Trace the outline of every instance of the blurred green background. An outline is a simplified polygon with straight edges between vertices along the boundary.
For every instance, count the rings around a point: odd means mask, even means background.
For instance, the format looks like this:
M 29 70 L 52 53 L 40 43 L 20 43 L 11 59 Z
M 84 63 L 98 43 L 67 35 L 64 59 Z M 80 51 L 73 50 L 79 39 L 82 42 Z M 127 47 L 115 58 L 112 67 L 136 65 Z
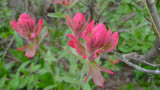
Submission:
M 56 4 L 51 0 L 0 0 L 0 90 L 102 90 L 101 87 L 96 86 L 93 82 L 91 76 L 90 76 L 88 81 L 84 85 L 83 81 L 87 73 L 87 67 L 83 67 L 85 60 L 81 58 L 75 50 L 71 49 L 68 45 L 68 38 L 64 34 L 72 33 L 66 24 L 65 16 L 68 12 L 67 11 L 67 7 L 60 4 Z M 111 27 L 112 32 L 117 31 L 119 32 L 119 41 L 114 51 L 122 54 L 126 54 L 132 52 L 136 52 L 139 54 L 146 54 L 152 47 L 156 38 L 151 22 L 149 21 L 150 17 L 146 9 L 145 9 L 141 0 L 95 0 L 93 6 L 89 7 L 89 0 L 81 0 L 75 4 L 73 4 L 69 7 L 72 17 L 78 12 L 83 13 L 87 18 L 91 17 L 99 23 L 104 23 L 106 26 L 106 28 Z M 113 64 L 113 61 L 116 60 L 115 56 L 112 52 L 102 54 L 98 63 L 105 68 L 112 70 L 116 74 L 110 75 L 104 72 L 102 73 L 105 80 L 104 86 L 106 90 L 151 90 L 155 89 L 160 90 L 160 75 L 155 75 L 147 74 L 136 70 L 128 66 L 122 62 L 116 63 L 118 64 Z M 26 43 L 25 39 L 22 38 L 11 28 L 10 23 L 11 20 L 18 21 L 20 14 L 25 12 L 27 13 L 36 19 L 37 23 L 40 18 L 42 18 L 44 22 L 44 26 L 48 26 L 48 29 L 53 32 L 45 37 L 40 47 L 45 53 L 46 59 L 51 67 L 53 73 L 51 73 L 49 68 L 45 61 L 37 50 L 35 57 L 29 59 L 24 55 L 24 51 L 17 51 L 17 48 L 24 46 Z M 137 64 L 147 69 L 155 69 L 154 67 Z M 157 4 L 157 10 L 160 15 L 160 4 Z M 91 7 L 93 9 L 93 13 L 91 15 L 90 11 Z M 75 53 L 77 56 L 70 54 L 71 51 Z M 101 14 L 99 13 L 105 8 L 104 12 Z M 158 60 L 156 63 L 160 63 Z M 157 0 L 154 1 L 157 2 Z

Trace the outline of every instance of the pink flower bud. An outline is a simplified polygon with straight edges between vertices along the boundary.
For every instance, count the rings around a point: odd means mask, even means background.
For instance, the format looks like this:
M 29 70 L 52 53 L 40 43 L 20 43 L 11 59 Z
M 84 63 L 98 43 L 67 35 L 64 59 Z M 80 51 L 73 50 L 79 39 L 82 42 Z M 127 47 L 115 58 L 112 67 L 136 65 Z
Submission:
M 68 6 L 74 2 L 74 0 L 52 0 L 56 3 L 60 3 L 60 4 Z
M 86 27 L 89 21 L 89 18 L 87 22 L 86 19 L 84 15 L 79 12 L 73 17 L 75 18 L 72 19 L 68 16 L 66 14 L 67 23 L 68 27 L 70 27 L 74 33 L 75 37 L 79 40 L 81 39 L 82 35 L 82 33 Z
M 29 41 L 30 41 L 31 44 L 30 44 L 19 49 L 20 51 L 21 49 L 26 51 L 26 56 L 29 57 L 33 57 L 35 54 L 37 45 L 39 41 L 39 34 L 41 31 L 43 25 L 43 21 L 44 20 L 40 19 L 37 26 L 35 26 L 35 20 L 28 15 L 29 14 L 24 13 L 22 14 L 21 14 L 19 19 L 18 22 L 14 21 L 11 21 L 11 25 L 14 30 L 18 33 L 20 34 L 20 36 L 25 38 Z
M 88 25 L 83 33 L 83 37 L 85 40 L 87 47 L 88 52 L 91 54 L 97 50 L 105 51 L 108 52 L 113 50 L 118 42 L 119 39 L 118 32 L 115 32 L 113 35 L 110 28 L 109 29 L 107 32 L 106 28 L 104 24 L 96 24 L 98 25 L 94 26 L 94 21 L 93 21 L 89 24 Z

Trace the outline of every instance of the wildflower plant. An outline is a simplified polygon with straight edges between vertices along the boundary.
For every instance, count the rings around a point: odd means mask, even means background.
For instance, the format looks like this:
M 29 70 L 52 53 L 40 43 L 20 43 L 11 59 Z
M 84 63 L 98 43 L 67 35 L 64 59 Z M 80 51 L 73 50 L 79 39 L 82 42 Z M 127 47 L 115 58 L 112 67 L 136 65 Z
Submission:
M 112 35 L 111 29 L 109 26 L 109 30 L 107 30 L 104 24 L 95 24 L 95 22 L 93 19 L 88 25 L 89 20 L 86 22 L 84 15 L 78 12 L 74 17 L 72 20 L 69 16 L 66 16 L 68 28 L 69 26 L 72 30 L 74 34 L 70 34 L 66 35 L 68 36 L 70 40 L 68 44 L 71 48 L 75 48 L 78 53 L 85 59 L 86 59 L 86 63 L 88 67 L 88 72 L 86 77 L 84 81 L 84 83 L 86 82 L 90 74 L 91 74 L 94 82 L 97 86 L 102 86 L 100 87 L 104 88 L 103 85 L 104 82 L 103 77 L 101 73 L 101 71 L 107 72 L 111 74 L 115 74 L 113 72 L 107 69 L 100 67 L 95 61 L 95 60 L 100 54 L 104 52 L 108 52 L 113 51 L 113 50 L 117 44 L 119 39 L 118 32 L 114 32 Z M 80 39 L 84 39 L 85 42 L 81 42 L 83 41 Z
M 67 34 L 67 35 L 70 40 L 68 43 L 69 46 L 77 51 L 79 55 L 81 55 L 84 60 L 85 58 L 85 66 L 86 64 L 88 68 L 88 72 L 84 80 L 84 84 L 88 79 L 89 75 L 91 75 L 93 79 L 93 82 L 98 86 L 102 86 L 100 87 L 104 88 L 103 83 L 104 85 L 104 80 L 102 75 L 101 72 L 102 71 L 112 74 L 115 74 L 110 70 L 106 69 L 97 64 L 95 60 L 101 55 L 101 53 L 113 51 L 113 50 L 117 44 L 119 39 L 118 32 L 114 32 L 113 35 L 110 26 L 108 30 L 107 30 L 104 24 L 99 24 L 94 22 L 96 21 L 92 20 L 90 23 L 90 18 L 86 19 L 84 15 L 82 13 L 78 12 L 73 18 L 69 15 L 65 15 L 65 17 L 67 21 L 67 26 L 72 30 L 73 34 Z M 17 50 L 24 50 L 25 52 L 25 56 L 28 56 L 26 57 L 31 58 L 35 56 L 36 50 L 38 48 L 38 44 L 39 44 L 46 34 L 47 33 L 43 33 L 41 36 L 40 33 L 43 29 L 42 30 L 43 24 L 43 20 L 41 19 L 39 20 L 37 26 L 35 23 L 37 22 L 31 16 L 25 13 L 23 13 L 24 14 L 21 14 L 19 20 L 18 18 L 18 22 L 14 21 L 11 21 L 10 23 L 12 28 L 22 37 L 26 39 L 28 44 L 23 47 L 21 47 Z M 53 80 L 52 80 L 56 86 L 61 84 L 56 84 L 59 80 L 54 78 L 58 76 L 56 75 L 55 74 L 55 73 L 52 67 L 51 68 L 52 63 L 51 61 L 56 62 L 53 60 L 49 60 L 51 59 L 47 57 L 53 57 L 49 49 L 47 54 L 45 54 L 40 48 L 38 49 L 40 52 L 42 57 L 48 67 L 47 70 L 51 73 Z M 79 0 L 52 0 L 56 3 L 59 3 L 63 5 L 70 6 L 74 1 L 75 3 Z M 68 6 L 67 9 L 69 9 Z
M 40 36 L 39 35 L 42 29 L 43 24 L 43 20 L 41 19 L 39 20 L 38 25 L 35 25 L 35 21 L 32 17 L 25 13 L 24 13 L 22 14 L 21 14 L 19 19 L 18 22 L 14 21 L 10 21 L 12 22 L 10 23 L 13 29 L 22 37 L 26 39 L 27 39 L 28 43 L 29 44 L 25 46 L 18 49 L 19 50 L 23 50 L 25 51 L 25 55 L 30 58 L 33 57 L 34 57 L 34 56 L 36 52 L 37 47 L 38 49 L 38 45 L 40 38 Z
M 158 87 L 160 70 L 159 69 L 158 59 L 159 53 L 159 38 L 156 36 L 160 36 L 158 30 L 160 30 L 160 25 L 158 14 L 160 11 L 158 8 L 159 0 L 142 0 L 145 8 L 141 7 L 140 0 L 134 2 L 130 0 L 59 0 L 36 0 L 28 1 L 22 0 L 19 2 L 14 2 L 14 0 L 1 0 L 0 7 L 0 35 L 0 86 L 0 90 L 30 90 L 34 89 L 37 90 L 41 89 L 48 90 L 84 90 L 97 89 L 96 85 L 106 89 L 113 89 L 117 88 L 124 89 L 138 89 L 135 86 L 146 89 L 150 88 L 152 89 Z M 125 71 L 124 73 L 115 73 L 117 78 L 120 80 L 120 82 L 113 81 L 114 77 L 106 80 L 102 77 L 109 73 L 113 76 L 114 72 L 108 69 L 120 71 L 119 70 Z M 152 78 L 152 83 L 146 82 L 147 78 L 146 78 L 136 85 L 134 83 L 128 84 L 126 83 L 134 80 L 135 81 L 139 81 L 144 75 L 143 73 L 149 73 L 148 79 Z M 101 54 L 111 52 L 112 52 L 115 48 L 119 40 L 118 50 L 114 52 L 117 55 L 110 55 L 106 57 L 100 57 Z M 40 19 L 36 20 L 26 13 L 32 13 L 36 17 L 42 17 L 46 19 L 45 25 L 50 25 L 44 27 L 44 20 Z M 146 22 L 146 15 L 150 17 L 154 28 L 157 32 L 155 33 L 151 31 L 152 25 L 148 22 Z M 105 24 L 95 22 L 103 22 L 120 31 L 112 32 L 111 28 L 106 28 Z M 143 60 L 142 65 L 140 65 L 131 61 L 132 59 L 140 61 Z M 98 59 L 108 59 L 102 67 L 99 63 L 102 62 Z M 121 65 L 115 66 L 120 60 L 127 64 L 125 66 Z M 130 66 L 136 69 L 135 73 L 131 70 L 125 69 Z M 18 13 L 22 13 L 18 19 L 14 21 L 10 18 L 16 18 Z M 120 76 L 126 76 L 124 77 L 137 76 L 135 77 L 131 77 L 129 81 Z M 53 31 L 53 33 L 43 41 L 44 37 L 50 33 Z M 67 26 L 72 30 L 69 34 L 66 28 Z M 122 81 L 127 84 L 123 87 L 121 80 Z M 91 78 L 93 83 L 94 84 L 89 85 Z M 108 72 L 102 75 L 101 71 Z M 19 48 L 16 50 L 12 48 L 18 47 Z M 70 48 L 72 52 L 67 52 Z M 154 64 L 149 62 L 154 60 Z M 129 73 L 129 75 L 125 75 L 125 72 Z M 8 26 L 9 22 L 12 27 Z M 90 18 L 86 18 L 85 16 L 89 16 Z M 17 43 L 15 47 L 14 41 Z M 113 88 L 113 83 L 116 84 Z M 120 35 L 121 40 L 118 39 Z M 103 84 L 107 81 L 106 85 Z M 17 50 L 23 50 L 22 52 Z M 110 66 L 107 70 L 106 68 Z M 85 15 L 81 13 L 85 13 Z M 13 37 L 9 37 L 13 35 Z

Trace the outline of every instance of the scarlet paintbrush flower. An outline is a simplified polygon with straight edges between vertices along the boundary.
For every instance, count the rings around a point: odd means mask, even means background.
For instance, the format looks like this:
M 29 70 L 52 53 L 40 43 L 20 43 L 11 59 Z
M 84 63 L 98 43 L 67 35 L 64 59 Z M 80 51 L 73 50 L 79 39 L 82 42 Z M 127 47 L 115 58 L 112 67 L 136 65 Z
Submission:
M 56 3 L 60 3 L 60 4 L 69 6 L 72 2 L 73 3 L 74 0 L 52 0 Z
M 110 27 L 108 31 L 107 32 L 105 25 L 103 24 L 96 24 L 94 27 L 94 19 L 86 28 L 84 32 L 83 33 L 83 37 L 85 40 L 87 46 L 87 50 L 89 54 L 91 57 L 90 57 L 88 58 L 92 58 L 92 56 L 94 56 L 93 54 L 95 54 L 95 51 L 99 56 L 100 52 L 109 52 L 113 50 L 117 44 L 119 39 L 118 32 L 116 32 L 112 34 Z M 95 59 L 94 57 L 93 60 Z M 89 59 L 91 60 L 93 59 Z
M 104 81 L 102 76 L 100 72 L 100 71 L 104 71 L 109 73 L 112 74 L 113 74 L 113 72 L 107 69 L 103 68 L 99 66 L 98 65 L 94 60 L 102 53 L 100 52 L 109 52 L 113 50 L 117 44 L 119 39 L 118 32 L 116 32 L 112 34 L 110 27 L 108 31 L 107 32 L 105 25 L 103 24 L 96 24 L 94 27 L 94 21 L 92 21 L 86 28 L 84 32 L 83 33 L 83 37 L 85 40 L 87 48 L 87 52 L 89 53 L 88 56 L 88 69 L 89 69 L 88 73 L 84 82 L 86 81 L 89 75 L 89 73 L 91 73 L 93 80 L 95 84 L 102 87 L 103 89 L 103 85 Z
M 73 17 L 75 18 L 71 19 L 72 18 L 66 15 L 67 23 L 68 27 L 70 27 L 74 33 L 74 35 L 79 41 L 81 39 L 82 35 L 82 33 L 86 27 L 89 21 L 89 18 L 87 22 L 86 19 L 84 15 L 79 12 Z
M 70 39 L 69 43 L 68 43 L 70 47 L 75 48 L 80 55 L 85 59 L 87 58 L 89 60 L 85 61 L 87 62 L 88 69 L 88 73 L 84 81 L 85 83 L 88 78 L 91 72 L 91 74 L 94 82 L 97 86 L 101 86 L 103 89 L 103 84 L 104 82 L 103 77 L 101 73 L 101 71 L 107 72 L 111 74 L 113 74 L 113 72 L 107 69 L 100 67 L 95 61 L 95 60 L 101 53 L 105 52 L 109 52 L 113 50 L 117 44 L 119 39 L 118 32 L 114 32 L 113 35 L 110 28 L 109 28 L 108 32 L 104 24 L 98 24 L 94 25 L 94 20 L 86 26 L 87 25 L 78 24 L 81 22 L 85 22 L 86 24 L 85 17 L 83 16 L 79 13 L 77 13 L 73 19 L 68 18 L 68 16 L 66 16 L 67 21 L 67 25 L 71 28 L 74 33 L 74 35 L 70 34 L 67 35 Z M 82 38 L 85 40 L 85 44 L 84 45 L 81 39 Z M 83 28 L 84 27 L 86 28 Z
M 43 21 L 44 20 L 40 19 L 37 26 L 35 26 L 35 20 L 28 15 L 29 14 L 24 13 L 22 14 L 21 14 L 19 19 L 18 22 L 14 21 L 11 21 L 11 25 L 14 30 L 22 37 L 27 39 L 29 42 L 29 44 L 25 46 L 18 49 L 19 50 L 25 50 L 25 55 L 30 58 L 31 57 L 33 57 L 35 55 L 36 49 L 37 48 L 39 47 L 37 45 L 39 41 L 39 34 L 41 31 L 43 25 Z

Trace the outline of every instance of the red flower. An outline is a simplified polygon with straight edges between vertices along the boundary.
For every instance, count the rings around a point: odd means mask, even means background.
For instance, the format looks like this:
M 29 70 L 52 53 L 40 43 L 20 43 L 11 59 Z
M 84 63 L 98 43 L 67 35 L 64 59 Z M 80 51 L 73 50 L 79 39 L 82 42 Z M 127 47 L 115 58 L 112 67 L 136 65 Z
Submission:
M 84 15 L 79 12 L 73 17 L 75 18 L 72 19 L 68 16 L 66 14 L 67 23 L 68 27 L 70 27 L 74 33 L 74 35 L 79 41 L 82 37 L 82 33 L 86 27 L 89 21 L 89 18 L 87 22 L 86 19 Z
M 107 32 L 105 25 L 103 24 L 96 24 L 94 27 L 94 20 L 89 24 L 88 25 L 83 33 L 83 37 L 85 40 L 87 48 L 87 52 L 88 52 L 90 56 L 94 56 L 91 54 L 95 54 L 95 51 L 96 53 L 98 49 L 100 51 L 97 53 L 104 52 L 109 52 L 113 50 L 117 44 L 119 39 L 118 32 L 114 32 L 113 35 L 110 28 L 109 29 Z
M 37 26 L 35 26 L 35 20 L 30 17 L 32 16 L 27 15 L 29 14 L 24 13 L 22 14 L 21 14 L 19 19 L 18 22 L 14 21 L 11 21 L 11 25 L 14 30 L 22 37 L 26 38 L 30 43 L 27 45 L 18 49 L 19 50 L 25 50 L 25 55 L 30 58 L 31 57 L 33 57 L 35 55 L 36 49 L 37 48 L 39 47 L 37 45 L 39 41 L 39 34 L 41 31 L 43 25 L 43 21 L 44 20 L 40 19 Z
M 109 52 L 113 50 L 117 44 L 119 39 L 118 32 L 114 32 L 113 35 L 110 28 L 109 28 L 108 32 L 104 24 L 98 24 L 94 25 L 94 20 L 90 23 L 86 22 L 85 16 L 80 13 L 77 13 L 72 20 L 70 17 L 66 16 L 68 28 L 69 26 L 72 30 L 74 34 L 75 35 L 69 34 L 68 35 L 68 36 L 70 39 L 69 43 L 68 43 L 70 47 L 75 48 L 80 55 L 85 59 L 87 58 L 88 59 L 87 61 L 88 69 L 88 73 L 84 81 L 85 83 L 88 78 L 89 74 L 91 73 L 93 80 L 95 84 L 102 87 L 103 89 L 103 84 L 104 82 L 103 77 L 101 73 L 101 71 L 103 71 L 107 72 L 111 74 L 113 74 L 113 72 L 107 69 L 100 67 L 95 61 L 95 60 L 101 53 L 105 52 Z M 85 43 L 85 45 L 82 41 L 84 41 L 80 39 L 83 38 Z

